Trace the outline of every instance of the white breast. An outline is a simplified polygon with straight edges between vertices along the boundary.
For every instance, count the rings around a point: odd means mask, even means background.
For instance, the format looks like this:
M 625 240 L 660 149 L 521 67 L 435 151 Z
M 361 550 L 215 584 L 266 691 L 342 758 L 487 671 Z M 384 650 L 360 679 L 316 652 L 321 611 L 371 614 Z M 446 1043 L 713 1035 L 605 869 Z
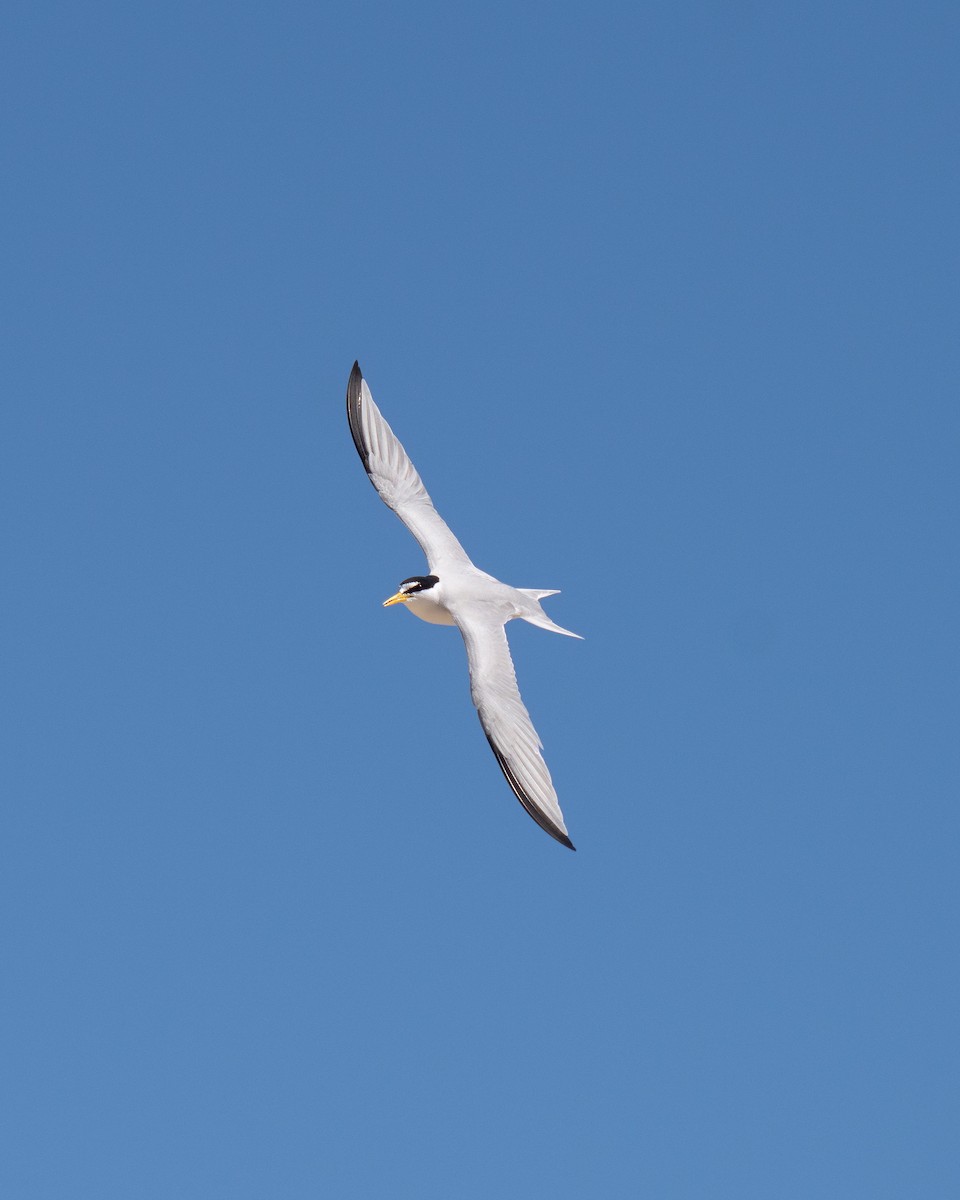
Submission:
M 449 611 L 432 594 L 435 589 L 431 588 L 424 592 L 413 596 L 403 606 L 420 619 L 433 624 L 452 626 L 455 622 Z

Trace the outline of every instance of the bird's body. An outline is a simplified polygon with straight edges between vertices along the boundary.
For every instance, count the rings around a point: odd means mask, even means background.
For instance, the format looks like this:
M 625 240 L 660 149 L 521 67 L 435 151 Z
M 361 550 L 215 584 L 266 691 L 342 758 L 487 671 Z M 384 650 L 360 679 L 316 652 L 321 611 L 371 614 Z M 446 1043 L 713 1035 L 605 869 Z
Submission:
M 543 610 L 540 601 L 555 591 L 513 588 L 476 567 L 435 509 L 409 457 L 375 405 L 359 367 L 355 363 L 347 388 L 348 420 L 357 450 L 378 493 L 406 524 L 427 555 L 429 575 L 408 577 L 383 605 L 404 604 L 414 615 L 429 623 L 459 627 L 467 651 L 472 697 L 490 745 L 514 793 L 537 823 L 561 843 L 573 849 L 542 753 L 541 744 L 520 696 L 504 628 L 508 621 L 518 618 L 554 632 L 580 637 L 554 623 Z

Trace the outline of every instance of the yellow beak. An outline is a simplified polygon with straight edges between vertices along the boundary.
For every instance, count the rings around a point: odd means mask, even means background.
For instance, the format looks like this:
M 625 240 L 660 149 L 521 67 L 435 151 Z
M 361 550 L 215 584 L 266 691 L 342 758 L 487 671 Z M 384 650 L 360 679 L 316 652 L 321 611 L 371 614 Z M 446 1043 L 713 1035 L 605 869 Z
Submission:
M 383 602 L 383 607 L 388 607 L 395 604 L 407 602 L 410 597 L 408 594 L 402 592 L 398 592 Z

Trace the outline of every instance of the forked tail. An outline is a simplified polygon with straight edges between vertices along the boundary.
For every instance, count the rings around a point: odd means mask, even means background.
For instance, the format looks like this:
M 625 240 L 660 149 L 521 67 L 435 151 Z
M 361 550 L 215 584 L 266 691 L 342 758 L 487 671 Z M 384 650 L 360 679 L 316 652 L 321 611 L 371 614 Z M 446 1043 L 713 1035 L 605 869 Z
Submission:
M 554 632 L 582 640 L 582 636 L 559 626 L 548 617 L 539 602 L 544 598 L 554 595 L 559 594 L 559 590 L 522 589 L 516 589 L 533 601 L 530 612 L 520 614 L 521 618 L 538 627 Z

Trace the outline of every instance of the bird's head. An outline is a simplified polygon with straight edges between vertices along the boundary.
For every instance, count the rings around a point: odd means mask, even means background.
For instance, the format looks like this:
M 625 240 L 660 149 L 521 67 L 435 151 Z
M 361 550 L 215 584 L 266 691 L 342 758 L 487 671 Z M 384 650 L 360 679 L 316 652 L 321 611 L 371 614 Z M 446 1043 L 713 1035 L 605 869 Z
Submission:
M 423 593 L 434 587 L 439 582 L 439 578 L 433 574 L 426 576 L 420 576 L 410 577 L 402 581 L 396 593 L 383 602 L 384 608 L 399 603 L 407 603 L 414 597 Z

